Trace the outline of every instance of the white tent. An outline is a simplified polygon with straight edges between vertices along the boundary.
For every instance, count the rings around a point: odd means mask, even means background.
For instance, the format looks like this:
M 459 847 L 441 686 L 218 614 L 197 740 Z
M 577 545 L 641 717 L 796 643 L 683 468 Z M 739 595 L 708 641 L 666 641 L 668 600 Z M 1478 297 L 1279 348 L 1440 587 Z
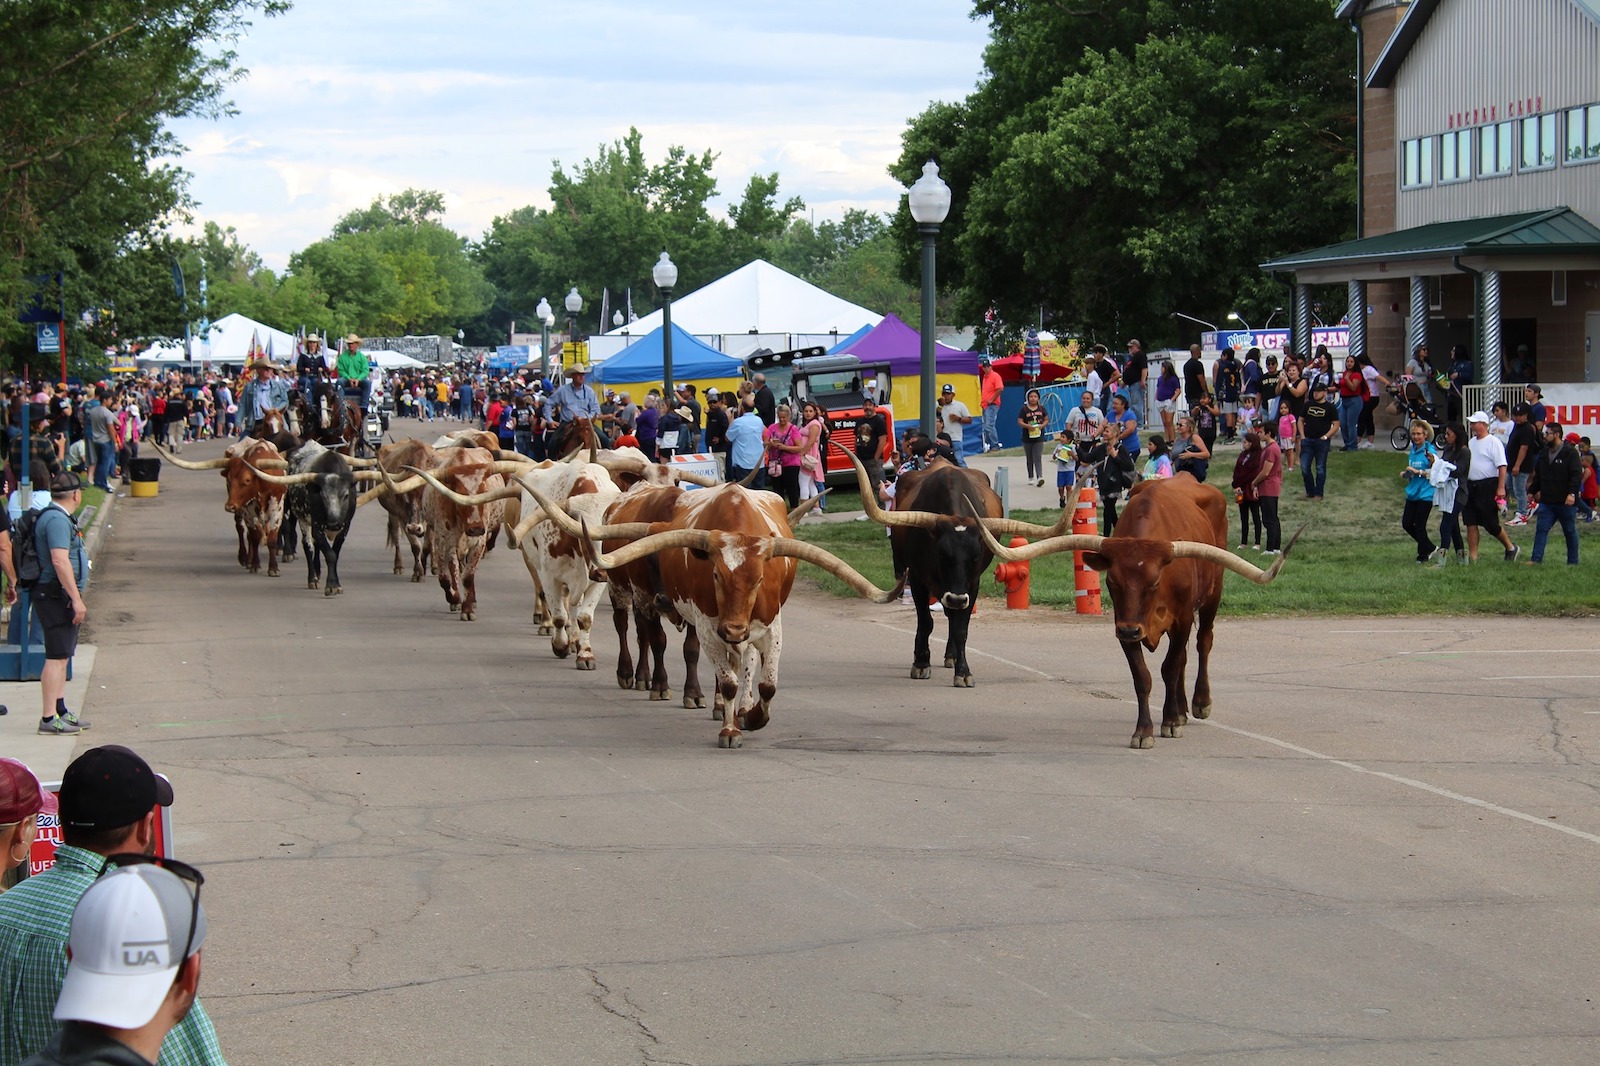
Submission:
M 693 335 L 746 334 L 826 334 L 836 331 L 841 338 L 864 326 L 877 325 L 883 315 L 841 299 L 765 261 L 757 260 L 672 302 L 672 324 Z M 660 310 L 609 332 L 608 336 L 620 335 L 624 330 L 637 337 L 647 334 L 661 326 L 662 314 Z
M 257 337 L 264 350 L 269 349 L 273 360 L 281 365 L 292 365 L 297 355 L 295 336 L 234 312 L 212 323 L 206 337 L 195 336 L 192 342 L 193 362 L 209 360 L 215 363 L 244 364 L 253 337 Z M 159 362 L 180 362 L 186 359 L 182 340 L 153 346 L 139 354 L 140 361 Z
M 422 361 L 396 351 L 380 349 L 365 352 L 371 362 L 375 362 L 380 367 L 386 370 L 401 368 L 415 368 L 427 365 Z

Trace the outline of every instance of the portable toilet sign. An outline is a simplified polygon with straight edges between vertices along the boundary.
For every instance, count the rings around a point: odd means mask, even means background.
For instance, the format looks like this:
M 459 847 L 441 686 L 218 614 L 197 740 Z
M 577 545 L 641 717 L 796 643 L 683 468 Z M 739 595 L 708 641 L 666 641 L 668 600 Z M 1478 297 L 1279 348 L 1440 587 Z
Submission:
M 42 354 L 54 354 L 60 352 L 60 324 L 52 322 L 41 322 L 36 324 L 37 351 Z

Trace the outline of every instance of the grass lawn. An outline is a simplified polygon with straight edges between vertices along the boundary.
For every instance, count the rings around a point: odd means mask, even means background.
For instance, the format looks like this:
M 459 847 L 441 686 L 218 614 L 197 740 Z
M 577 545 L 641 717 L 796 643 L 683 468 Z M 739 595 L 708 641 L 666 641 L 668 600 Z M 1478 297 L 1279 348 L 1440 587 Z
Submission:
M 1472 614 L 1600 616 L 1600 524 L 1578 523 L 1581 566 L 1568 568 L 1559 526 L 1552 530 L 1542 567 L 1505 563 L 1501 546 L 1485 534 L 1478 565 L 1417 566 L 1413 541 L 1399 528 L 1404 495 L 1398 472 L 1405 463 L 1400 453 L 1384 450 L 1331 455 L 1325 501 L 1317 505 L 1305 500 L 1298 470 L 1286 477 L 1280 512 L 1285 541 L 1304 523 L 1307 528 L 1274 584 L 1262 587 L 1228 573 L 1221 613 L 1233 617 L 1281 615 L 1443 615 Z M 797 536 L 830 549 L 883 588 L 893 584 L 887 541 L 882 527 L 870 522 L 802 524 Z M 1072 610 L 1074 587 L 1070 552 L 1032 563 L 1032 606 Z M 838 488 L 829 494 L 829 509 L 844 511 L 860 508 L 855 492 Z M 1227 490 L 1233 461 L 1227 453 L 1212 465 L 1210 483 Z M 1532 553 L 1533 525 L 1507 528 L 1525 560 Z M 841 582 L 808 566 L 802 573 L 837 595 L 851 595 Z M 1044 524 L 1055 522 L 1057 511 L 1017 511 L 1012 517 Z M 991 577 L 983 582 L 984 596 L 1003 601 L 1003 587 Z M 1230 543 L 1238 543 L 1237 509 L 1229 501 Z M 1241 555 L 1264 567 L 1271 559 L 1247 550 Z M 1435 511 L 1429 527 L 1437 540 L 1438 515 Z

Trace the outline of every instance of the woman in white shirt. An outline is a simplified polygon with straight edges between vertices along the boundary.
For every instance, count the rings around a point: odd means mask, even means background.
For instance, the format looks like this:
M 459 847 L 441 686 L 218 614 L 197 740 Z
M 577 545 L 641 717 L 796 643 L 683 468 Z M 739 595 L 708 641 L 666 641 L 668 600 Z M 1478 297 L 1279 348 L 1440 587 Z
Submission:
M 1514 421 L 1510 418 L 1507 404 L 1503 401 L 1496 401 L 1491 408 L 1491 420 L 1489 424 L 1490 435 L 1500 440 L 1503 447 L 1509 445 L 1509 438 L 1515 427 Z

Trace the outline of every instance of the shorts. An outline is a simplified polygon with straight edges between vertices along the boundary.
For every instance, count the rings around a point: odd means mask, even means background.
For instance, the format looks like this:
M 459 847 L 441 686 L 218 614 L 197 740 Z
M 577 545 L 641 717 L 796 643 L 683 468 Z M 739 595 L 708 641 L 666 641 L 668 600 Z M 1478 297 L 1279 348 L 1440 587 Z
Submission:
M 51 660 L 62 660 L 71 658 L 77 649 L 80 626 L 72 623 L 73 609 L 58 583 L 36 589 L 33 601 L 33 605 L 44 635 L 45 658 Z
M 1233 414 L 1237 414 L 1239 410 L 1239 405 L 1237 402 L 1219 401 L 1218 408 L 1219 413 L 1224 415 Z
M 1279 439 L 1280 450 L 1286 452 L 1292 450 L 1295 444 L 1295 438 L 1291 436 L 1280 436 Z
M 1498 536 L 1501 530 L 1499 507 L 1495 497 L 1497 478 L 1486 478 L 1467 482 L 1466 502 L 1462 510 L 1462 523 L 1467 526 L 1480 526 L 1493 536 Z
M 1071 467 L 1059 467 L 1057 475 L 1056 484 L 1058 488 L 1070 488 L 1074 486 L 1076 475 L 1076 471 Z
M 1176 413 L 1179 409 L 1179 405 L 1182 394 L 1176 394 L 1165 400 L 1158 400 L 1156 404 L 1157 412 Z

